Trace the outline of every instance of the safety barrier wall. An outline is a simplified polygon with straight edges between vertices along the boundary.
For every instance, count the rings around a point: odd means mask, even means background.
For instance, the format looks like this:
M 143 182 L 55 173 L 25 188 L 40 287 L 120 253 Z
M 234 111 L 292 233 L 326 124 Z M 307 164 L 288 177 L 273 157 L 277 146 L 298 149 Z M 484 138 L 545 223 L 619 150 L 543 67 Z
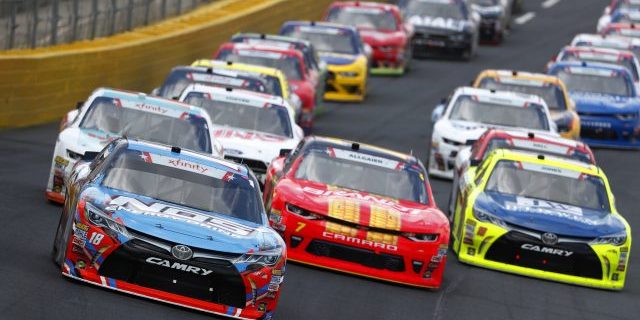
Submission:
M 242 31 L 276 32 L 285 20 L 319 19 L 333 0 L 223 0 L 158 24 L 111 37 L 46 48 L 0 52 L 0 128 L 28 126 L 53 121 L 59 118 L 75 106 L 76 102 L 86 99 L 95 88 L 105 86 L 147 92 L 160 84 L 170 69 L 176 65 L 187 64 L 196 59 L 210 57 L 221 43 L 229 39 L 232 34 Z

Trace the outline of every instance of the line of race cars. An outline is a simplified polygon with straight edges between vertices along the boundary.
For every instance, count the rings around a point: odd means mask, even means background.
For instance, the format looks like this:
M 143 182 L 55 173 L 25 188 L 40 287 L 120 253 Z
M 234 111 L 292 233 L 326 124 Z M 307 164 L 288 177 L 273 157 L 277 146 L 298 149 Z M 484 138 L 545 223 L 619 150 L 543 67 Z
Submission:
M 426 168 L 417 157 L 357 142 L 311 135 L 314 115 L 325 101 L 365 101 L 369 74 L 400 75 L 410 69 L 411 58 L 440 51 L 472 59 L 480 39 L 501 42 L 519 2 L 504 0 L 401 0 L 398 5 L 364 2 L 337 2 L 330 6 L 323 21 L 285 21 L 278 35 L 239 32 L 208 58 L 173 68 L 162 85 L 149 94 L 100 87 L 62 119 L 45 196 L 64 205 L 51 256 L 65 276 L 107 288 L 220 315 L 245 319 L 271 319 L 276 308 L 288 260 L 371 278 L 425 288 L 441 287 L 450 242 L 460 261 L 502 271 L 606 289 L 623 289 L 631 243 L 630 227 L 616 209 L 606 176 L 598 167 L 590 146 L 638 147 L 638 61 L 633 50 L 636 41 L 624 36 L 580 35 L 547 66 L 547 74 L 499 70 L 482 71 L 471 87 L 458 87 L 432 114 L 434 126 Z M 427 175 L 454 180 L 447 215 L 436 206 Z

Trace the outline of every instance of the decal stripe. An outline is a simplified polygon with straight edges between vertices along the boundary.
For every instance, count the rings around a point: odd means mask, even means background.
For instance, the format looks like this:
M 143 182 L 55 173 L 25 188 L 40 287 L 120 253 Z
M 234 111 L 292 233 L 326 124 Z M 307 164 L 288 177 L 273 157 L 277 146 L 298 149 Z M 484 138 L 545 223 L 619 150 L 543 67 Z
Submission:
M 100 279 L 103 286 L 107 286 L 106 280 L 105 277 L 101 276 L 100 275 Z

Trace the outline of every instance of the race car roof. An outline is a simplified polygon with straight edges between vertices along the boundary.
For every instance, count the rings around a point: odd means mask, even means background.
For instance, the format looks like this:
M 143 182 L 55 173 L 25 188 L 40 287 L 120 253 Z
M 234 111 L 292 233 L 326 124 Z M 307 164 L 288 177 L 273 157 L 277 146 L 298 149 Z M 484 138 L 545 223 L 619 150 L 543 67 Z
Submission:
M 560 80 L 556 76 L 540 73 L 535 73 L 513 70 L 495 70 L 489 69 L 482 72 L 479 77 L 480 79 L 488 77 L 497 78 L 511 78 L 521 80 L 530 80 L 545 83 L 549 83 L 558 84 Z
M 527 103 L 531 103 L 541 105 L 546 107 L 547 106 L 543 99 L 536 95 L 527 94 L 509 91 L 505 91 L 489 89 L 468 87 L 461 87 L 456 90 L 456 95 L 467 95 L 480 97 L 490 100 L 494 99 L 499 100 L 504 104 L 516 106 L 523 106 Z
M 612 71 L 620 72 L 629 78 L 633 78 L 632 77 L 629 70 L 625 67 L 612 64 L 595 62 L 573 61 L 559 61 L 554 63 L 549 67 L 549 71 L 561 68 L 577 68 L 592 69 Z
M 144 152 L 159 153 L 166 157 L 169 157 L 198 163 L 228 172 L 236 173 L 246 177 L 248 176 L 248 170 L 245 166 L 239 165 L 235 162 L 188 150 L 184 149 L 176 149 L 180 151 L 176 152 L 175 147 L 133 138 L 122 138 L 127 140 L 127 149 Z
M 328 147 L 340 147 L 338 148 L 353 150 L 357 152 L 384 158 L 395 161 L 402 162 L 409 164 L 416 164 L 418 161 L 414 156 L 371 145 L 338 138 L 314 136 L 311 136 L 306 138 L 307 143 L 305 145 L 305 149 L 320 149 L 324 150 Z
M 499 160 L 509 160 L 513 161 L 535 163 L 540 164 L 542 163 L 546 166 L 554 168 L 571 170 L 591 175 L 599 176 L 603 173 L 597 166 L 576 160 L 554 156 L 547 154 L 542 154 L 520 150 L 498 149 L 492 152 L 489 156 L 491 158 L 498 157 Z
M 286 108 L 285 101 L 280 97 L 263 93 L 240 89 L 216 87 L 200 84 L 191 84 L 183 90 L 183 96 L 187 95 L 191 92 L 198 92 L 211 94 L 211 100 L 226 101 L 232 101 L 232 102 L 255 107 L 263 107 L 267 104 L 280 106 Z
M 248 39 L 256 40 L 260 43 L 259 41 L 272 42 L 279 42 L 290 43 L 295 45 L 307 47 L 311 47 L 313 45 L 308 40 L 297 38 L 280 35 L 269 34 L 251 33 L 237 33 L 231 37 L 231 41 L 236 42 L 242 41 Z
M 571 46 L 577 46 L 583 43 L 594 46 L 598 46 L 615 47 L 624 49 L 633 46 L 640 46 L 640 39 L 613 35 L 587 34 L 582 33 L 575 36 L 571 42 Z
M 144 93 L 108 88 L 100 88 L 94 91 L 94 95 L 111 98 L 119 99 L 122 101 L 131 102 L 135 103 L 136 110 L 137 109 L 144 112 L 153 112 L 155 107 L 173 111 L 168 113 L 166 111 L 161 113 L 171 116 L 171 114 L 175 115 L 178 117 L 185 113 L 198 116 L 202 116 L 207 113 L 201 108 L 173 100 L 148 95 Z
M 328 22 L 320 21 L 288 21 L 283 24 L 281 30 L 293 26 L 302 26 L 321 29 L 334 29 L 342 31 L 351 32 L 349 33 L 355 34 L 358 32 L 356 28 L 352 26 L 345 25 Z

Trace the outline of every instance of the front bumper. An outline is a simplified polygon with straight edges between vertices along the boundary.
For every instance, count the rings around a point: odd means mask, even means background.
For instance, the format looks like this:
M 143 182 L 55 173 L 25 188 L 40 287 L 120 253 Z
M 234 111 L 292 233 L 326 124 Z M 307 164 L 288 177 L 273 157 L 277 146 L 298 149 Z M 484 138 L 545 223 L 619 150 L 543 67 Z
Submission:
M 503 24 L 500 18 L 483 18 L 481 21 L 479 30 L 480 34 L 480 39 L 484 41 L 494 41 L 498 42 L 502 40 L 503 36 L 504 28 Z
M 581 122 L 581 128 L 580 133 L 582 141 L 593 147 L 633 148 L 640 148 L 640 123 L 637 118 L 626 120 L 621 120 L 613 116 L 601 115 L 580 114 Z
M 404 74 L 407 65 L 409 61 L 408 53 L 406 50 L 397 48 L 389 49 L 390 48 L 373 47 L 373 53 L 370 72 L 375 75 L 399 75 Z
M 471 50 L 472 44 L 470 35 L 446 35 L 426 33 L 417 33 L 412 40 L 412 44 L 413 56 L 417 57 L 420 56 L 426 56 L 434 52 L 462 54 L 467 50 Z
M 454 175 L 456 157 L 459 151 L 464 146 L 456 146 L 441 142 L 437 148 L 432 147 L 430 153 L 428 161 L 428 172 L 430 176 L 452 180 Z
M 615 290 L 620 290 L 624 287 L 629 251 L 629 242 L 621 247 L 610 245 L 592 245 L 588 243 L 574 240 L 562 240 L 555 245 L 547 245 L 542 242 L 539 237 L 526 232 L 515 230 L 508 231 L 492 224 L 480 222 L 474 219 L 467 218 L 458 237 L 459 247 L 457 251 L 459 260 L 464 263 L 510 273 L 531 277 L 584 286 Z M 538 250 L 557 250 L 556 253 L 542 252 Z M 567 252 L 571 252 L 570 256 L 565 256 Z M 535 247 L 538 251 L 530 250 Z
M 168 252 L 175 243 L 131 231 L 131 239 L 120 235 L 114 238 L 112 234 L 83 220 L 76 220 L 73 232 L 70 236 L 62 269 L 63 275 L 98 286 L 218 315 L 241 319 L 271 319 L 279 298 L 279 289 L 284 270 L 284 260 L 272 267 L 249 268 L 246 264 L 236 264 L 231 262 L 237 255 L 194 248 L 194 257 L 188 260 L 177 260 Z M 203 275 L 203 270 L 209 273 Z
M 446 260 L 447 247 L 448 239 L 438 239 L 433 242 L 416 242 L 401 236 L 355 228 L 352 224 L 346 224 L 322 219 L 310 220 L 285 211 L 272 210 L 270 217 L 273 227 L 280 232 L 287 244 L 287 250 L 288 260 L 359 276 L 412 286 L 428 288 L 436 288 L 440 287 Z
M 364 100 L 366 93 L 367 71 L 356 67 L 353 65 L 342 66 L 330 65 L 328 68 L 328 73 L 324 92 L 324 99 L 334 101 L 359 102 Z M 344 73 L 351 73 L 355 76 L 345 76 Z

